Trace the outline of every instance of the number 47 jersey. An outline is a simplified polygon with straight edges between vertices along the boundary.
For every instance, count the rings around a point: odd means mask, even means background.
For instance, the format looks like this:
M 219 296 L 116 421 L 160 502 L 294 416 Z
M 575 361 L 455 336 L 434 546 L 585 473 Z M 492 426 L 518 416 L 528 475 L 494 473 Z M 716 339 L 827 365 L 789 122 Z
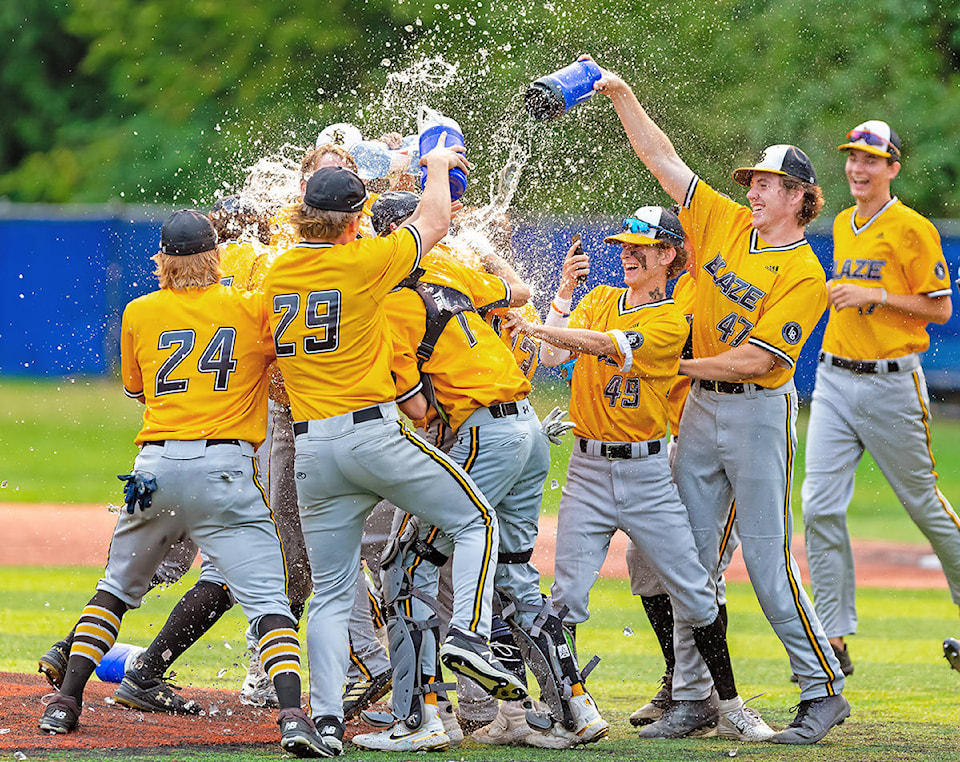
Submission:
M 264 440 L 266 427 L 267 377 L 265 371 L 274 354 L 263 296 L 245 293 L 218 283 L 205 288 L 181 290 L 161 289 L 130 302 L 124 310 L 121 331 L 121 362 L 124 391 L 130 398 L 145 397 L 144 425 L 136 438 L 136 443 L 161 440 L 236 439 L 259 445 Z

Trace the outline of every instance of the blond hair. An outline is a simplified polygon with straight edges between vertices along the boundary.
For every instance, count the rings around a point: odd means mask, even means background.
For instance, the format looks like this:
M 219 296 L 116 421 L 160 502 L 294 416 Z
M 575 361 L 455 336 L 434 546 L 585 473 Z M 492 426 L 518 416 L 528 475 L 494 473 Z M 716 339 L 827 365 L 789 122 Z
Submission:
M 218 249 L 217 248 L 191 255 L 170 255 L 159 251 L 152 258 L 156 265 L 154 273 L 157 277 L 161 289 L 166 288 L 177 290 L 192 288 L 203 288 L 217 283 L 222 277 Z
M 290 215 L 289 221 L 301 239 L 309 240 L 332 241 L 340 237 L 351 223 L 360 216 L 361 212 L 342 212 L 316 209 L 302 202 Z
M 307 151 L 301 162 L 301 181 L 306 181 L 317 169 L 323 157 L 330 154 L 336 155 L 340 160 L 342 166 L 357 173 L 358 167 L 352 155 L 344 148 L 338 144 L 328 143 Z

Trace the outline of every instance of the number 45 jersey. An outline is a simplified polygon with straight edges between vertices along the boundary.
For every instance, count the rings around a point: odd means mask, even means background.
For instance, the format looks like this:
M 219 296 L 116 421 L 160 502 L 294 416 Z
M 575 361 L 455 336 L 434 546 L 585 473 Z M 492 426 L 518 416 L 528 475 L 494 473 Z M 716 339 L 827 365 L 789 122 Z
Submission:
M 764 242 L 753 227 L 751 210 L 729 199 L 695 177 L 686 196 L 680 219 L 697 255 L 696 291 L 692 325 L 694 358 L 711 357 L 746 343 L 754 344 L 773 354 L 777 360 L 772 369 L 761 376 L 741 380 L 776 389 L 791 380 L 799 353 L 826 308 L 827 295 L 824 271 L 805 238 L 782 246 L 772 246 Z
M 575 308 L 567 326 L 572 329 L 587 329 L 610 333 L 617 348 L 616 356 L 579 355 L 572 374 L 570 419 L 577 423 L 573 433 L 584 438 L 609 442 L 634 442 L 663 438 L 668 428 L 667 395 L 677 375 L 681 352 L 689 330 L 686 319 L 670 298 L 634 307 L 626 305 L 626 288 L 599 286 L 590 291 Z
M 145 397 L 144 423 L 135 443 L 163 440 L 236 439 L 259 445 L 264 440 L 266 427 L 267 378 L 265 372 L 274 355 L 265 305 L 260 294 L 245 293 L 218 283 L 205 288 L 178 290 L 165 288 L 135 299 L 124 309 L 121 331 L 121 364 L 124 389 L 128 397 Z

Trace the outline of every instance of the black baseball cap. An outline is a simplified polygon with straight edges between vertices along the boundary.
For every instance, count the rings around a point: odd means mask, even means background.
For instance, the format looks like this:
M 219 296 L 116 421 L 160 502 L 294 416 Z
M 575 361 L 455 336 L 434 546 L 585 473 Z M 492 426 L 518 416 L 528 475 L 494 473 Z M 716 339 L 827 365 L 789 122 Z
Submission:
M 218 236 L 209 218 L 201 212 L 191 209 L 177 210 L 167 218 L 163 224 L 161 232 L 161 242 L 160 249 L 163 254 L 185 256 L 212 250 L 217 246 Z
M 413 214 L 420 202 L 420 198 L 415 193 L 408 191 L 389 191 L 382 194 L 375 200 L 370 209 L 371 219 L 371 224 L 375 232 L 379 235 L 389 232 L 390 224 L 400 224 Z
M 360 212 L 367 197 L 365 184 L 356 173 L 348 169 L 340 167 L 324 167 L 313 173 L 307 182 L 303 201 L 306 205 L 319 210 L 342 212 Z
M 784 144 L 778 144 L 767 147 L 762 153 L 755 166 L 736 169 L 733 173 L 733 179 L 739 184 L 745 187 L 749 187 L 754 171 L 762 171 L 792 177 L 811 184 L 817 185 L 817 178 L 811 160 L 804 152 L 795 146 Z

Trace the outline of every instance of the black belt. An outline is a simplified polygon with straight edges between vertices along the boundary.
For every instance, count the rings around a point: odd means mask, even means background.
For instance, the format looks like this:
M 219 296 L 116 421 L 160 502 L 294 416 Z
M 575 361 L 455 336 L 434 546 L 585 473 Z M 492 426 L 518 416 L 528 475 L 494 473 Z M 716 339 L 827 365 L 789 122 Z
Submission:
M 612 459 L 630 459 L 634 458 L 631 444 L 626 443 L 616 444 L 611 444 L 603 443 L 600 448 L 600 456 Z M 655 455 L 659 453 L 661 449 L 661 443 L 658 439 L 647 444 L 647 455 Z M 581 452 L 586 454 L 588 449 L 586 440 L 579 438 L 579 444 Z
M 513 402 L 499 403 L 488 407 L 490 413 L 493 418 L 497 419 L 511 415 L 517 415 L 519 411 L 518 403 L 514 401 Z
M 698 381 L 700 389 L 710 391 L 727 394 L 743 394 L 746 390 L 747 384 L 739 382 L 730 382 L 707 380 L 702 379 Z
M 876 374 L 880 372 L 880 363 L 876 361 L 863 361 L 844 358 L 830 355 L 829 362 L 832 366 L 860 374 Z M 899 372 L 899 363 L 895 360 L 888 360 L 886 363 L 887 372 Z M 819 357 L 820 362 L 826 362 L 826 357 L 822 351 Z
M 207 439 L 206 442 L 207 447 L 215 445 L 233 445 L 240 446 L 240 440 L 236 439 Z M 143 446 L 151 446 L 149 445 L 164 446 L 167 440 L 144 441 Z M 181 440 L 173 440 L 177 442 Z
M 352 412 L 352 419 L 354 424 L 357 424 L 383 418 L 383 413 L 378 406 L 373 406 Z M 295 435 L 307 434 L 309 421 L 297 421 L 293 423 L 293 430 Z

